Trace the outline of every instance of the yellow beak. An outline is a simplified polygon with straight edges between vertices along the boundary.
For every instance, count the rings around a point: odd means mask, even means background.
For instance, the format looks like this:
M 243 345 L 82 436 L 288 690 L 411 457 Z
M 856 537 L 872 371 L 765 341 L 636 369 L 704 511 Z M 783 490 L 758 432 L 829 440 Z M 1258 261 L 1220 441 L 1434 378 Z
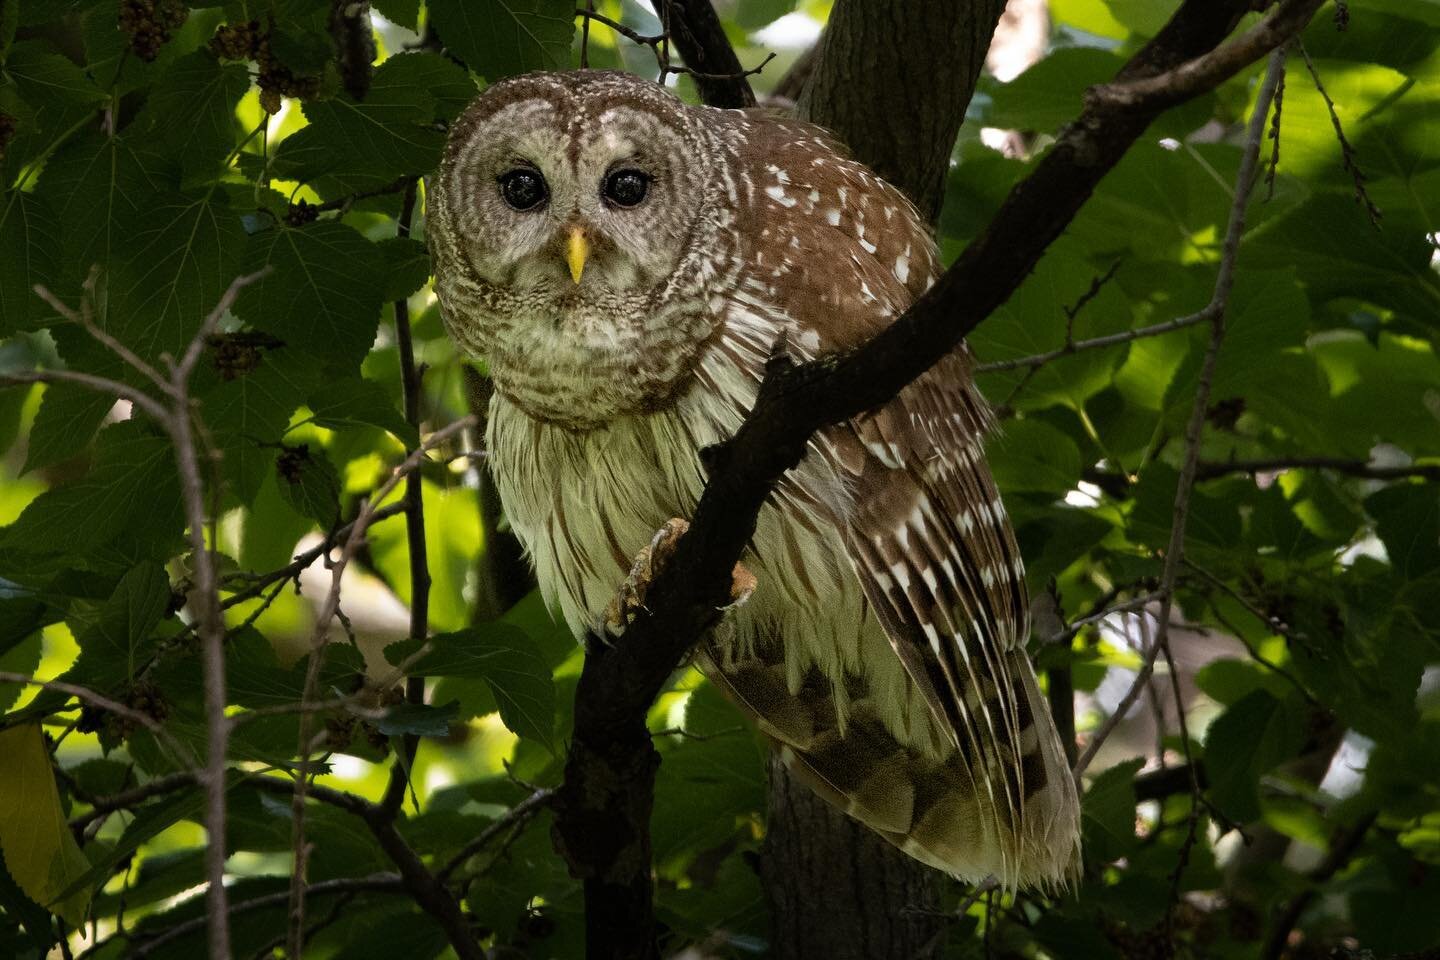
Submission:
M 578 285 L 581 279 L 584 267 L 590 251 L 590 246 L 583 228 L 578 226 L 571 226 L 568 231 L 566 259 L 573 282 Z

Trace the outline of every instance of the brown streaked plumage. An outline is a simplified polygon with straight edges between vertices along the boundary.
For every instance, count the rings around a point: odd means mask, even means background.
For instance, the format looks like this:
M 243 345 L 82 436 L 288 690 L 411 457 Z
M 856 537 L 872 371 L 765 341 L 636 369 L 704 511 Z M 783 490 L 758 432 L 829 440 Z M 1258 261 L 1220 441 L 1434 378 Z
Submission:
M 939 269 L 933 240 L 911 204 L 813 126 L 754 113 L 686 106 L 655 85 L 621 73 L 532 74 L 493 85 L 470 107 L 452 132 L 442 168 L 430 182 L 428 229 L 443 317 L 457 344 L 488 363 L 496 385 L 489 430 L 490 459 L 512 525 L 536 564 L 543 591 L 577 633 L 597 627 L 634 557 L 668 518 L 690 514 L 704 483 L 697 451 L 733 433 L 754 401 L 766 358 L 779 338 L 805 359 L 855 345 L 887 325 L 933 282 Z M 697 657 L 703 669 L 775 740 L 787 763 L 829 799 L 920 860 L 970 880 L 993 875 L 1006 886 L 1065 884 L 1078 868 L 1078 803 L 1057 736 L 1023 648 L 1028 627 L 1023 572 L 1011 529 L 982 455 L 990 418 L 962 348 L 873 414 L 820 433 L 762 511 L 747 564 L 759 583 L 725 638 L 709 637 Z

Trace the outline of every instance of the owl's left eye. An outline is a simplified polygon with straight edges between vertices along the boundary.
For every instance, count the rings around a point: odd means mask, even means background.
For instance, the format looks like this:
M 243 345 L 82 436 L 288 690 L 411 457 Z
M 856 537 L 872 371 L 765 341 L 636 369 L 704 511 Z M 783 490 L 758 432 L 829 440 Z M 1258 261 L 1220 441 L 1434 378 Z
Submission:
M 610 174 L 605 180 L 603 186 L 603 194 L 606 199 L 620 207 L 632 207 L 638 204 L 645 198 L 651 178 L 642 171 L 633 169 L 623 169 Z

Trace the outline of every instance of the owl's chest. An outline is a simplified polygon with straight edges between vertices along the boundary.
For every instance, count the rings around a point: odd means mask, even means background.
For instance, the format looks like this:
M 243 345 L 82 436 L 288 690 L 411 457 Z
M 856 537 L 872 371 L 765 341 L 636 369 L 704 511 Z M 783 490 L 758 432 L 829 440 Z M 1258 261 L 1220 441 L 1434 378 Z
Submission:
M 679 408 L 697 403 L 697 397 L 683 395 L 665 412 L 619 418 L 603 428 L 578 432 L 533 418 L 517 405 L 498 395 L 492 402 L 488 442 L 491 464 L 509 521 L 530 556 L 547 603 L 560 610 L 574 633 L 590 629 L 623 580 L 634 557 L 669 517 L 689 515 L 704 485 L 697 451 L 720 437 L 697 432 L 698 421 L 687 421 Z

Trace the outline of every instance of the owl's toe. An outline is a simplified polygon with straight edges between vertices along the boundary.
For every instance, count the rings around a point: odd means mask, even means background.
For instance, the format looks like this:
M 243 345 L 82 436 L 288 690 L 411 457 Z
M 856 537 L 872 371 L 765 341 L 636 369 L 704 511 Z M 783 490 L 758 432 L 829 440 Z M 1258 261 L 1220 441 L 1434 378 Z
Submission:
M 656 532 L 648 545 L 639 551 L 625 581 L 607 606 L 604 617 L 605 632 L 617 639 L 645 607 L 646 594 L 652 581 L 674 550 L 680 539 L 689 528 L 688 520 L 676 517 L 669 520 Z M 756 577 L 742 564 L 737 563 L 734 569 L 730 593 L 731 603 L 724 609 L 728 610 L 739 606 L 749 599 L 757 584 Z

